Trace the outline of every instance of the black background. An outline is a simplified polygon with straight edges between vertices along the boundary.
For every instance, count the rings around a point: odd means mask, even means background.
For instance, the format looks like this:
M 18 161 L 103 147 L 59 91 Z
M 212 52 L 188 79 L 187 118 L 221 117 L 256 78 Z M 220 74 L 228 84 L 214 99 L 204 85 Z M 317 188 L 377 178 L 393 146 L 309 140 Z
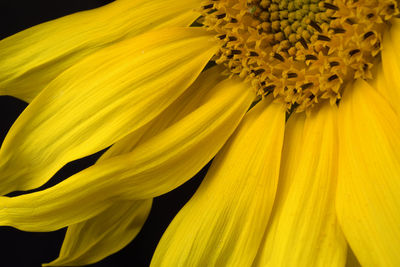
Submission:
M 192 195 L 201 181 L 206 171 L 205 167 L 198 175 L 176 190 L 155 199 L 150 215 L 143 228 L 135 240 L 119 252 L 106 258 L 102 261 L 89 266 L 111 266 L 115 267 L 122 266 L 148 266 L 152 255 L 161 236 L 172 219 L 179 210 Z M 112 2 L 105 0 L 17 0 L 12 1 L 6 0 L 0 0 L 0 40 L 24 29 L 49 20 L 82 10 L 94 8 Z M 10 227 L 0 227 L 0 267 L 11 267 L 33 267 L 54 260 L 57 256 L 63 240 L 65 229 L 47 233 L 32 233 L 20 231 Z M 14 98 L 6 96 L 0 96 L 0 141 L 2 142 L 9 128 L 26 106 L 26 103 Z M 53 185 L 80 170 L 94 163 L 100 153 L 68 164 L 63 168 L 44 186 L 39 190 Z

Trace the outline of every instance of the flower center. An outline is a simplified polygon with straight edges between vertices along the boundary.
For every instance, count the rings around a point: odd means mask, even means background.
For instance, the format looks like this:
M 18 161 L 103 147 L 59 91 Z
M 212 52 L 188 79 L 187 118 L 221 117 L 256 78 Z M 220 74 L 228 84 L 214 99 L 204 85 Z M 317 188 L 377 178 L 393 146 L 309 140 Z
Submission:
M 250 81 L 259 95 L 264 96 L 272 93 L 275 98 L 287 104 L 288 110 L 295 108 L 297 112 L 310 110 L 318 103 L 328 100 L 334 105 L 340 98 L 347 82 L 360 78 L 372 78 L 371 68 L 381 48 L 382 36 L 392 16 L 397 14 L 397 2 L 392 0 L 233 0 L 208 0 L 203 3 L 204 27 L 216 32 L 218 37 L 223 43 L 215 58 L 216 63 L 225 65 L 230 71 L 231 75 L 237 75 Z

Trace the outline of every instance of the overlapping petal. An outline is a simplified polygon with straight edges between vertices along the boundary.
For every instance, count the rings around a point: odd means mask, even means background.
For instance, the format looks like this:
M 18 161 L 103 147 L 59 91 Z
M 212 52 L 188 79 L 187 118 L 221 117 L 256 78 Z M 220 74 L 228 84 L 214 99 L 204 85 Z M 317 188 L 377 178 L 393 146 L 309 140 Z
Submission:
M 13 226 L 20 229 L 32 231 L 47 231 L 56 229 L 88 219 L 106 209 L 115 199 L 144 199 L 153 197 L 169 191 L 180 185 L 195 174 L 215 155 L 235 129 L 254 98 L 254 92 L 248 88 L 248 84 L 236 79 L 228 79 L 221 82 L 211 89 L 200 106 L 160 133 L 140 144 L 129 153 L 105 160 L 73 176 L 53 187 L 39 192 L 11 198 L 4 197 L 0 198 L 0 224 Z
M 147 33 L 111 46 L 96 53 L 77 64 L 59 76 L 30 104 L 13 125 L 5 139 L 0 152 L 0 169 L 1 173 L 0 190 L 2 194 L 15 190 L 25 190 L 37 187 L 45 182 L 61 167 L 69 161 L 91 154 L 108 146 L 145 125 L 167 108 L 196 78 L 217 48 L 216 42 L 205 30 L 197 28 L 176 28 Z
M 383 71 L 378 72 L 377 80 L 384 80 L 384 82 L 377 83 L 377 90 L 384 95 L 387 100 L 392 106 L 399 115 L 400 113 L 400 108 L 398 104 L 400 101 L 400 53 L 398 50 L 396 42 L 400 41 L 400 24 L 397 19 L 392 21 L 392 26 L 390 30 L 385 34 L 384 39 L 382 51 L 382 65 Z
M 351 249 L 352 248 L 348 248 L 347 259 L 346 258 L 346 263 L 345 267 L 362 267 L 355 256 Z
M 125 247 L 139 232 L 150 211 L 152 200 L 129 201 L 121 201 L 115 203 L 98 215 L 86 221 L 69 226 L 58 258 L 50 263 L 42 265 L 45 266 L 80 266 L 90 264 L 99 261 Z
M 102 212 L 94 217 L 76 224 L 69 226 L 63 244 L 59 257 L 54 261 L 47 265 L 51 266 L 80 265 L 84 265 L 98 261 L 122 248 L 135 237 L 145 222 L 151 207 L 151 200 L 129 200 L 127 201 L 118 201 Z M 209 69 L 201 74 L 191 87 L 159 116 L 153 121 L 138 131 L 136 131 L 116 143 L 101 156 L 98 163 L 109 158 L 131 152 L 136 147 L 138 143 L 149 139 L 196 109 L 207 100 L 208 94 L 211 88 L 226 77 L 222 74 L 223 68 L 217 66 Z
M 171 26 L 189 26 L 199 15 L 195 10 L 200 4 L 201 0 L 187 0 L 183 1 L 167 0 L 118 0 L 103 7 L 70 15 L 38 25 L 0 41 L 0 93 L 14 96 L 29 102 L 40 92 L 44 89 L 46 85 L 61 73 L 79 61 L 86 56 L 121 40 L 133 37 L 153 29 Z
M 344 233 L 351 247 L 362 266 L 400 266 L 400 256 L 398 248 L 400 247 L 400 168 L 400 121 L 397 115 L 385 99 L 375 91 L 364 80 L 359 80 L 351 90 L 347 90 L 340 105 L 339 114 L 339 162 L 338 185 L 336 201 L 338 217 Z
M 249 266 L 252 262 L 262 238 L 262 234 L 266 227 L 274 199 L 279 173 L 279 166 L 283 140 L 285 113 L 284 107 L 279 104 L 273 104 L 267 105 L 265 99 L 249 112 L 234 135 L 216 157 L 204 181 L 194 196 L 175 218 L 161 239 L 152 261 L 152 266 Z
M 223 73 L 225 69 L 221 66 L 215 66 L 202 72 L 193 84 L 172 104 L 152 121 L 139 130 L 132 133 L 117 142 L 104 153 L 98 161 L 130 152 L 141 142 L 142 143 L 161 133 L 164 130 L 194 111 L 214 96 L 211 91 L 215 86 L 227 77 Z
M 344 266 L 346 259 L 346 243 L 337 221 L 334 202 L 338 167 L 337 108 L 327 103 L 309 116 L 294 114 L 289 120 L 286 129 L 284 148 L 278 189 L 273 211 L 266 234 L 263 247 L 260 251 L 255 266 Z

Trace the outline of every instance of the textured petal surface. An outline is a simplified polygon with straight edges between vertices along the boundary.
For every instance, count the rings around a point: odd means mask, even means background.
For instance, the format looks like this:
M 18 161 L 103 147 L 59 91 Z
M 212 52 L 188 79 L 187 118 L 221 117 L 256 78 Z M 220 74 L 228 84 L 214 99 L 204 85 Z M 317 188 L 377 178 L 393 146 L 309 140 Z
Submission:
M 267 224 L 274 199 L 279 173 L 280 156 L 282 148 L 285 118 L 285 110 L 281 105 L 275 104 L 266 105 L 262 101 L 248 113 L 238 129 L 215 159 L 205 179 L 194 196 L 183 209 L 174 219 L 162 238 L 158 246 L 152 261 L 152 266 L 249 266 L 253 260 Z
M 226 77 L 223 73 L 226 69 L 221 66 L 215 66 L 201 73 L 194 83 L 172 104 L 152 121 L 139 130 L 132 133 L 117 142 L 102 155 L 100 159 L 101 160 L 122 154 L 130 152 L 140 143 L 142 143 L 150 139 L 194 111 L 214 96 L 211 91 L 219 82 L 223 81 Z
M 339 114 L 339 171 L 337 195 L 337 207 L 338 217 L 344 233 L 351 247 L 362 266 L 400 266 L 400 176 L 400 122 L 398 117 L 385 100 L 365 82 L 360 80 L 351 89 L 346 92 L 340 105 Z
M 62 248 L 59 257 L 54 261 L 43 266 L 78 266 L 90 264 L 99 261 L 123 248 L 138 234 L 149 213 L 151 208 L 152 200 L 131 201 L 117 202 L 104 211 L 100 214 L 88 220 L 68 227 Z
M 169 191 L 180 185 L 197 173 L 220 149 L 239 123 L 255 96 L 254 92 L 248 88 L 248 84 L 228 78 L 209 90 L 209 95 L 205 97 L 205 102 L 197 108 L 160 133 L 139 144 L 132 152 L 105 160 L 73 176 L 51 188 L 39 192 L 11 198 L 4 197 L 0 198 L 0 225 L 9 225 L 20 229 L 32 231 L 46 231 L 53 230 L 85 220 L 99 213 L 106 208 L 109 203 L 119 198 L 124 199 L 144 199 L 153 197 Z
M 129 38 L 152 29 L 169 26 L 188 26 L 199 14 L 193 11 L 200 6 L 200 0 L 187 0 L 183 1 L 167 0 L 118 0 L 103 7 L 92 10 L 77 13 L 36 26 L 16 34 L 0 41 L 0 95 L 8 94 L 29 102 L 52 80 L 65 70 L 86 56 L 123 39 Z
M 398 114 L 400 114 L 400 108 L 398 103 L 400 102 L 400 51 L 398 51 L 398 43 L 400 40 L 400 22 L 398 22 L 398 19 L 395 19 L 391 28 L 390 31 L 385 34 L 384 39 L 382 51 L 382 60 L 383 72 L 378 72 L 377 80 L 380 80 L 383 73 L 385 82 L 377 83 L 377 88 L 380 93 L 382 93 Z
M 84 265 L 98 261 L 122 248 L 134 238 L 140 230 L 146 220 L 151 207 L 151 200 L 142 200 L 130 201 L 119 201 L 98 215 L 85 221 L 69 226 L 59 258 L 49 264 L 49 266 Z M 98 163 L 108 158 L 131 152 L 138 144 L 154 136 L 186 115 L 192 112 L 204 102 L 210 89 L 216 84 L 226 78 L 221 74 L 224 69 L 218 66 L 209 69 L 201 74 L 191 87 L 152 122 L 142 129 L 131 134 L 116 143 L 101 156 Z
M 0 152 L 0 169 L 1 173 L 0 192 L 5 193 L 15 190 L 25 190 L 37 187 L 45 182 L 61 167 L 69 161 L 91 154 L 110 145 L 149 122 L 171 104 L 196 78 L 217 48 L 214 38 L 200 28 L 176 28 L 147 33 L 106 48 L 87 58 L 57 77 L 25 110 L 13 125 L 5 139 Z
M 271 266 L 275 267 L 284 266 L 344 266 L 346 259 L 346 251 L 347 245 L 337 222 L 334 202 L 337 177 L 338 152 L 337 145 L 337 107 L 331 107 L 328 103 L 307 117 L 303 114 L 293 114 L 289 120 L 286 130 L 284 147 L 277 195 L 263 247 L 260 251 L 255 266 Z

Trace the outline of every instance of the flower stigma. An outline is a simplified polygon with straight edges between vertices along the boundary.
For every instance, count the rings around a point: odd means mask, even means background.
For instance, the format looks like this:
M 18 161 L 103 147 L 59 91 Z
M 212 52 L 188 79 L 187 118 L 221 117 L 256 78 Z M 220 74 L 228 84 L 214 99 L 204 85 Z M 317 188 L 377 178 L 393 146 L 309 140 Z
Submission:
M 208 0 L 203 3 L 203 25 L 208 29 L 214 31 L 223 43 L 214 59 L 216 63 L 225 65 L 231 75 L 238 75 L 250 82 L 260 96 L 265 96 L 272 93 L 276 100 L 285 103 L 288 110 L 296 108 L 296 112 L 309 111 L 318 104 L 328 99 L 332 105 L 339 101 L 346 85 L 356 79 L 372 79 L 372 67 L 376 62 L 381 49 L 383 34 L 389 25 L 389 20 L 398 13 L 396 0 L 226 0 Z

